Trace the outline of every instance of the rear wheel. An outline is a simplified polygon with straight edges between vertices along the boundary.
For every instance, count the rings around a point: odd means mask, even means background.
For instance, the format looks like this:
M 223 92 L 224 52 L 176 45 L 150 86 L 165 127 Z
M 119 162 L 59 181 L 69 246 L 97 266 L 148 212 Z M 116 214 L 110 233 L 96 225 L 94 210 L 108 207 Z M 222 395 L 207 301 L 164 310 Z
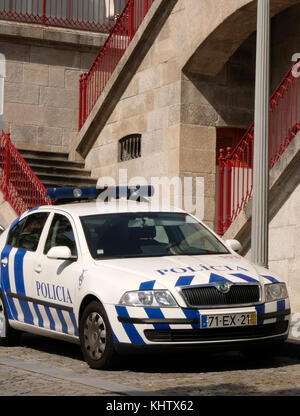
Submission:
M 7 346 L 14 345 L 19 342 L 20 333 L 12 328 L 10 326 L 8 321 L 7 316 L 4 300 L 1 291 L 0 293 L 0 346 Z
M 98 301 L 92 301 L 85 309 L 81 318 L 79 331 L 81 348 L 85 360 L 91 368 L 100 369 L 106 369 L 113 368 L 118 362 L 117 358 L 118 358 L 114 348 L 114 342 L 111 328 L 107 316 L 103 307 Z

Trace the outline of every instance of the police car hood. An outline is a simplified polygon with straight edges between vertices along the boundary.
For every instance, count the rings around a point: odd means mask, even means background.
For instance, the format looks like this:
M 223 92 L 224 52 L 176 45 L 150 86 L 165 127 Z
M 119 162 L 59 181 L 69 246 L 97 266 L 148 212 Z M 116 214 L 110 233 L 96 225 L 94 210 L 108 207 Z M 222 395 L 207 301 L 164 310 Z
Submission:
M 213 284 L 219 282 L 226 281 L 234 283 L 266 283 L 271 281 L 277 281 L 277 278 L 266 269 L 257 267 L 245 259 L 238 255 L 233 254 L 223 255 L 175 256 L 132 258 L 97 261 L 97 265 L 101 268 L 101 273 L 106 273 L 117 278 L 118 286 L 122 286 L 128 290 L 149 289 L 153 289 L 166 288 L 171 290 L 176 287 L 205 284 Z

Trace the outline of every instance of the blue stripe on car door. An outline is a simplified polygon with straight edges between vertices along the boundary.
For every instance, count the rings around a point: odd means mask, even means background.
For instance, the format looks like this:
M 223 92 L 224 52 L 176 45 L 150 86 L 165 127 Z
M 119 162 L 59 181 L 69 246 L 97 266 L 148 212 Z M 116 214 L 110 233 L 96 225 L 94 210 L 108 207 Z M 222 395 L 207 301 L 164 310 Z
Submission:
M 1 266 L 1 287 L 2 293 L 4 297 L 5 303 L 6 303 L 8 319 L 14 319 L 18 320 L 18 313 L 14 303 L 14 300 L 10 297 L 6 297 L 6 292 L 10 292 L 11 290 L 9 275 L 9 266 L 8 262 L 6 266 L 5 267 L 2 263 Z M 1 254 L 1 260 L 5 259 L 6 257 L 9 262 L 9 256 L 12 249 L 12 247 L 10 246 L 5 246 Z
M 20 294 L 26 296 L 25 286 L 24 281 L 24 275 L 23 271 L 24 263 L 24 258 L 26 254 L 26 250 L 22 249 L 18 249 L 15 255 L 14 262 L 14 268 L 15 282 L 16 290 L 17 294 Z M 28 302 L 23 300 L 19 300 L 20 305 L 24 316 L 24 322 L 33 325 L 34 321 L 33 316 L 29 307 Z
M 57 314 L 59 318 L 62 325 L 62 332 L 68 334 L 68 327 L 62 312 L 61 310 L 57 309 Z
M 48 317 L 50 328 L 51 330 L 55 330 L 56 329 L 55 326 L 55 322 L 48 306 L 44 306 L 45 311 Z

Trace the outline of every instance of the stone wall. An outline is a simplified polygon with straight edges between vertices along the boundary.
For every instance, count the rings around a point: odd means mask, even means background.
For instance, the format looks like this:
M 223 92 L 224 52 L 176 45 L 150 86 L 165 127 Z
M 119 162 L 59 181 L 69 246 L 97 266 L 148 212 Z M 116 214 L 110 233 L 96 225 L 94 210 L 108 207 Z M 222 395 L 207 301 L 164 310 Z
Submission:
M 272 21 L 272 31 L 271 35 L 272 37 L 271 60 L 272 73 L 271 88 L 273 91 L 277 87 L 282 77 L 290 68 L 292 64 L 292 56 L 296 53 L 300 53 L 300 29 L 299 25 L 300 13 L 300 5 L 298 1 L 296 5 L 284 11 L 279 15 L 274 17 Z
M 149 181 L 152 176 L 165 176 L 178 175 L 179 171 L 180 106 L 181 82 L 181 73 L 178 63 L 177 45 L 175 37 L 177 30 L 177 16 L 180 12 L 179 1 L 165 23 L 160 29 L 157 38 L 146 54 L 114 109 L 86 158 L 86 167 L 92 170 L 94 177 L 107 176 L 118 178 L 119 169 L 128 169 L 128 177 L 144 175 Z M 136 133 L 142 134 L 142 158 L 122 162 L 118 162 L 118 142 L 122 137 Z
M 187 124 L 195 124 L 205 126 L 225 127 L 230 126 L 245 128 L 249 127 L 253 120 L 255 71 L 256 39 L 255 33 L 248 38 L 232 56 L 217 75 L 206 75 L 185 71 L 182 82 L 182 121 Z
M 256 15 L 255 2 L 223 0 L 209 1 L 173 0 L 169 14 L 163 22 L 154 15 L 160 8 L 165 11 L 167 3 L 161 0 L 153 4 L 157 9 L 146 17 L 144 25 L 126 52 L 107 87 L 77 138 L 77 151 L 86 156 L 86 166 L 92 170 L 94 177 L 110 176 L 118 180 L 119 169 L 128 169 L 128 177 L 144 175 L 148 180 L 154 176 L 204 177 L 204 192 L 205 200 L 204 221 L 216 229 L 216 128 L 229 126 L 247 128 L 253 120 L 255 53 L 256 39 L 255 35 Z M 134 133 L 142 134 L 142 157 L 125 162 L 118 162 L 118 141 L 125 136 Z M 275 0 L 272 4 L 272 15 L 296 3 L 292 0 L 284 2 Z M 142 54 L 134 54 L 149 24 L 152 30 Z M 283 75 L 283 66 L 277 56 L 274 68 Z M 121 73 L 127 69 L 126 76 Z
M 290 295 L 292 308 L 293 312 L 300 312 L 300 298 L 298 292 L 299 284 L 300 252 L 299 248 L 300 234 L 300 221 L 298 213 L 300 204 L 300 133 L 298 133 L 293 140 L 270 171 L 269 210 L 269 269 L 280 276 L 287 284 Z M 237 239 L 242 243 L 243 249 L 242 253 L 247 259 L 251 260 L 251 229 L 252 205 L 250 200 L 223 236 L 224 240 L 231 239 Z
M 104 39 L 101 35 L 81 33 L 68 30 L 5 22 L 0 26 L 0 51 L 7 57 L 7 77 L 5 83 L 4 127 L 18 147 L 45 150 L 70 151 L 71 158 L 86 157 L 86 168 L 91 169 L 94 177 L 110 176 L 118 181 L 120 169 L 127 169 L 127 177 L 144 176 L 149 182 L 152 177 L 204 177 L 204 221 L 215 229 L 216 221 L 216 127 L 248 127 L 253 119 L 255 50 L 256 2 L 251 0 L 156 0 L 121 61 L 81 132 L 77 135 L 78 99 L 78 80 L 80 72 L 89 68 Z M 300 190 L 298 186 L 277 212 L 270 225 L 270 267 L 280 272 L 288 282 L 293 296 L 298 288 L 297 275 L 299 268 L 299 223 L 297 217 Z M 299 27 L 300 7 L 298 0 L 272 0 L 272 90 L 291 66 L 291 56 L 300 51 L 300 31 Z M 142 152 L 139 158 L 122 162 L 118 162 L 119 140 L 128 134 L 142 134 Z M 295 306 L 300 310 L 300 303 Z
M 299 246 L 300 238 L 300 222 L 299 217 L 300 195 L 300 183 L 291 194 L 274 217 L 269 224 L 269 269 L 279 276 L 282 280 L 286 282 L 288 288 L 291 304 L 292 313 L 300 313 L 300 299 L 299 295 L 300 291 L 299 273 L 300 267 L 300 250 Z M 251 261 L 251 250 L 248 250 L 245 257 Z
M 201 27 L 201 33 L 198 42 L 205 37 L 205 30 L 211 31 L 223 17 L 218 15 L 218 19 L 206 21 L 204 14 L 209 13 L 210 7 L 206 1 L 193 2 L 193 8 L 189 1 L 179 0 L 175 5 L 167 19 L 159 29 L 158 33 L 128 84 L 127 88 L 116 104 L 104 127 L 99 133 L 86 159 L 86 167 L 91 169 L 94 177 L 111 176 L 117 179 L 119 169 L 128 168 L 128 177 L 144 175 L 148 180 L 153 176 L 181 177 L 188 176 L 195 178 L 197 176 L 204 178 L 204 186 L 206 201 L 204 219 L 209 225 L 214 226 L 215 220 L 215 175 L 216 171 L 215 160 L 216 136 L 215 128 L 207 128 L 198 123 L 193 124 L 183 116 L 186 104 L 191 105 L 183 101 L 184 90 L 183 85 L 184 80 L 182 70 L 184 63 L 181 58 L 187 53 L 191 54 L 196 45 L 196 33 Z M 142 157 L 134 160 L 118 163 L 118 142 L 122 137 L 135 133 L 142 133 Z M 237 2 L 219 0 L 220 6 L 219 10 L 226 16 L 234 11 Z M 197 25 L 189 25 L 196 17 L 191 15 L 192 9 L 198 19 Z M 241 1 L 241 7 L 250 1 Z M 94 119 L 93 124 L 96 128 L 97 124 Z
M 299 278 L 300 264 L 300 220 L 299 216 L 300 198 L 300 183 L 280 209 L 276 216 L 270 221 L 269 236 L 269 268 L 280 275 L 287 283 L 289 290 L 293 312 L 300 312 L 300 282 Z
M 12 222 L 17 218 L 17 214 L 8 202 L 4 200 L 3 194 L 0 190 L 0 225 L 4 227 L 5 228 L 9 227 Z
M 70 144 L 76 136 L 78 128 L 78 86 L 80 73 L 88 69 L 95 58 L 96 54 L 105 40 L 106 36 L 65 29 L 46 27 L 35 25 L 1 21 L 0 32 L 0 53 L 5 55 L 7 62 L 4 96 L 4 130 L 11 133 L 12 140 L 18 148 L 26 148 L 38 150 L 69 152 Z

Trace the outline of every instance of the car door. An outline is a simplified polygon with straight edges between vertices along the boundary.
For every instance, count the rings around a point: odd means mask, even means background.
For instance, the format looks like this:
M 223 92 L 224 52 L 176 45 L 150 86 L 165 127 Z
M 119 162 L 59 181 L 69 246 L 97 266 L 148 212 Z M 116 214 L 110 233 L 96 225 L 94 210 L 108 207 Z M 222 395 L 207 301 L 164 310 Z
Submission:
M 18 220 L 10 228 L 5 246 L 1 253 L 1 289 L 6 302 L 9 319 L 13 319 L 27 324 L 34 325 L 34 313 L 30 299 L 32 272 L 40 239 L 44 226 L 49 215 L 49 212 L 38 212 L 38 211 Z
M 32 296 L 36 299 L 37 305 L 36 310 L 38 317 L 38 326 L 44 328 L 68 335 L 78 335 L 78 328 L 75 317 L 74 310 L 74 306 L 76 305 L 78 284 L 79 278 L 82 273 L 81 262 L 78 249 L 78 240 L 76 236 L 74 224 L 71 218 L 63 214 L 55 213 L 52 219 L 46 239 L 36 259 L 34 266 L 34 284 L 32 288 Z M 70 248 L 72 255 L 72 259 L 65 259 L 49 258 L 47 255 L 50 249 L 59 246 L 66 246 Z

